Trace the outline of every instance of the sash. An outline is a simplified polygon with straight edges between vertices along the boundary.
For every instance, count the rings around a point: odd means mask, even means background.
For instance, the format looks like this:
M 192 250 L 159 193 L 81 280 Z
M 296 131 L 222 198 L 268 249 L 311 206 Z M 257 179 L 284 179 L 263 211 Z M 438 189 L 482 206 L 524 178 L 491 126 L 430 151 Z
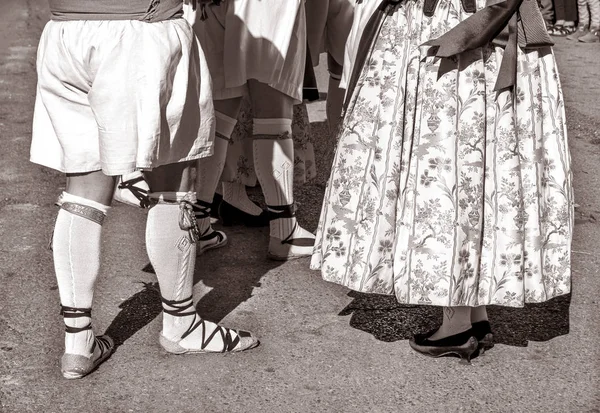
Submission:
M 440 37 L 427 41 L 424 45 L 434 46 L 431 53 L 438 57 L 448 58 L 466 51 L 482 47 L 489 43 L 505 48 L 494 91 L 512 87 L 516 84 L 517 68 L 517 47 L 528 50 L 551 46 L 554 44 L 548 33 L 536 0 L 488 0 L 485 7 L 473 14 Z M 366 25 L 358 46 L 357 57 L 349 80 L 344 107 L 345 113 L 373 43 L 379 34 L 385 16 L 393 14 L 395 7 L 403 0 L 383 0 Z M 433 16 L 438 0 L 424 0 L 424 14 Z M 474 0 L 461 0 L 466 11 L 474 10 Z
M 551 46 L 554 44 L 548 34 L 536 0 L 488 0 L 486 7 L 466 19 L 440 37 L 429 41 L 423 44 L 435 47 L 433 54 L 438 57 L 451 57 L 466 51 L 485 46 L 488 42 L 505 48 L 503 57 L 494 89 L 496 91 L 511 87 L 516 84 L 517 66 L 517 47 L 527 50 Z
M 93 0 L 49 0 L 49 6 L 52 20 L 59 21 L 84 20 L 138 20 L 148 22 L 155 22 L 167 20 L 183 16 L 182 8 L 183 4 L 182 0 Z

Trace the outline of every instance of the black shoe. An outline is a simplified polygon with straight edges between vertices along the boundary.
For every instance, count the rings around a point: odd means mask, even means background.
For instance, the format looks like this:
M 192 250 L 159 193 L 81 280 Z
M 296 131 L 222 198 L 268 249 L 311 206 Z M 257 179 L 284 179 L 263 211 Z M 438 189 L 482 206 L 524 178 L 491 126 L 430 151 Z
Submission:
M 474 335 L 478 341 L 479 345 L 479 350 L 481 356 L 484 352 L 490 349 L 494 346 L 493 339 L 493 335 L 489 321 L 483 319 L 483 321 L 472 323 L 472 328 Z
M 432 357 L 439 357 L 449 355 L 455 355 L 469 363 L 471 356 L 478 350 L 478 342 L 475 336 L 474 330 L 472 328 L 467 331 L 450 336 L 437 340 L 428 340 L 437 330 L 437 329 L 424 334 L 417 335 L 409 341 L 409 345 L 416 351 L 422 354 Z
M 225 201 L 223 199 L 219 206 L 218 212 L 222 225 L 227 226 L 232 226 L 238 224 L 242 224 L 248 227 L 263 227 L 269 225 L 269 216 L 267 211 L 263 209 L 260 215 L 253 215 L 241 210 Z

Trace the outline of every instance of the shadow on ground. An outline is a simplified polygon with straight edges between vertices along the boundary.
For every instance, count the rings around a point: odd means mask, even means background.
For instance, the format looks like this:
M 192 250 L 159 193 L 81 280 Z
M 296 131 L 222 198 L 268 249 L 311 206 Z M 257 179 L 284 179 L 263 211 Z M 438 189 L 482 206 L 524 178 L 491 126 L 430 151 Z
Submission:
M 380 341 L 391 342 L 410 339 L 416 333 L 428 331 L 435 328 L 439 325 L 442 316 L 441 307 L 404 305 L 397 303 L 395 296 L 388 296 L 351 292 L 347 295 L 355 299 L 338 314 L 342 316 L 351 315 L 350 326 L 370 334 Z M 522 347 L 527 346 L 529 341 L 546 341 L 569 333 L 569 310 L 571 299 L 570 294 L 539 304 L 528 304 L 523 308 L 514 308 L 494 306 L 488 306 L 488 315 L 494 331 L 494 343 Z
M 144 327 L 157 317 L 162 312 L 158 282 L 152 283 L 143 283 L 143 289 L 126 300 L 119 306 L 121 310 L 113 320 L 105 333 L 113 339 L 115 344 L 115 348 L 117 348 L 138 331 Z

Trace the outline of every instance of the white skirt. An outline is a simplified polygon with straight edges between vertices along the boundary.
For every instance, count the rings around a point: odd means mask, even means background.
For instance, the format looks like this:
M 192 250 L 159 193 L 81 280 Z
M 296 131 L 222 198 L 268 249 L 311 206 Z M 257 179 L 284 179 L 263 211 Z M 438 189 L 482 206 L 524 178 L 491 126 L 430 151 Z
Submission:
M 74 21 L 62 22 L 50 21 L 46 26 L 40 40 L 37 63 L 38 81 L 30 161 L 67 173 L 80 173 L 101 170 L 108 175 L 119 175 L 142 169 L 150 169 L 162 165 L 191 160 L 211 155 L 214 130 L 214 113 L 209 72 L 203 54 L 190 26 L 183 18 L 155 23 L 147 23 L 139 21 Z
M 243 96 L 247 81 L 251 79 L 256 79 L 293 98 L 297 103 L 301 102 L 306 53 L 306 23 L 303 0 L 237 0 L 226 2 L 219 6 L 207 6 L 207 19 L 202 21 L 200 13 L 191 14 L 188 7 L 185 14 L 195 21 L 194 28 L 206 55 L 213 82 L 213 97 L 218 100 Z

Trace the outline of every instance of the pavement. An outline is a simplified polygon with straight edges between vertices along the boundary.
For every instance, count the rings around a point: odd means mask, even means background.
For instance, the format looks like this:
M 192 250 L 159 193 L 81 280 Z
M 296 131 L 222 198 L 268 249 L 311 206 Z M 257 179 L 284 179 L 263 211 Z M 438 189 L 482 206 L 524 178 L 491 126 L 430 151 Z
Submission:
M 45 0 L 1 0 L 0 5 L 0 321 L 0 412 L 7 412 L 371 412 L 600 412 L 600 249 L 600 162 L 600 110 L 600 44 L 584 45 L 557 38 L 555 50 L 564 87 L 577 203 L 576 230 L 573 242 L 573 294 L 521 309 L 490 307 L 489 312 L 497 343 L 493 349 L 467 366 L 452 358 L 428 359 L 410 350 L 407 340 L 415 332 L 434 326 L 441 316 L 438 308 L 399 305 L 392 297 L 359 294 L 321 280 L 318 273 L 308 270 L 308 259 L 279 263 L 266 260 L 268 230 L 236 227 L 226 229 L 231 245 L 197 258 L 194 291 L 202 314 L 225 325 L 253 330 L 262 339 L 259 348 L 241 354 L 176 356 L 165 353 L 156 340 L 161 326 L 159 295 L 154 274 L 142 271 L 148 261 L 143 240 L 145 211 L 116 203 L 104 227 L 102 272 L 94 302 L 95 331 L 109 333 L 119 345 L 112 357 L 95 372 L 82 380 L 66 381 L 60 375 L 59 360 L 63 350 L 63 330 L 51 253 L 47 247 L 56 213 L 55 200 L 65 183 L 60 174 L 27 162 L 35 87 L 35 53 L 40 32 L 48 16 Z M 323 121 L 323 102 L 310 106 L 320 177 L 296 190 L 302 225 L 315 230 L 333 148 Z M 323 87 L 327 75 L 319 68 L 319 79 Z

